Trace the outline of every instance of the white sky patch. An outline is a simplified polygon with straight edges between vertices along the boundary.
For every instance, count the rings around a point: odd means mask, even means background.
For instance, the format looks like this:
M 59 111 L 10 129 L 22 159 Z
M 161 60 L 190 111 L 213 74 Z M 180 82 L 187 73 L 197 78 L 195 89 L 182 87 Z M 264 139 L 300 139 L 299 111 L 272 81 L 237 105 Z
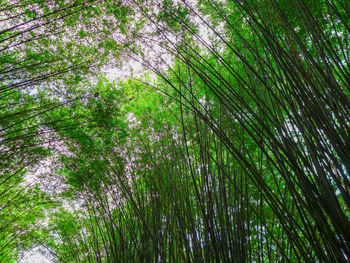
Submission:
M 18 263 L 52 263 L 54 262 L 48 255 L 44 255 L 49 253 L 47 250 L 42 247 L 37 247 L 28 251 L 24 254 L 23 258 L 20 259 Z
M 107 80 L 113 81 L 119 79 L 126 79 L 130 77 L 132 75 L 136 76 L 140 75 L 144 72 L 144 68 L 142 64 L 136 61 L 130 61 L 127 65 L 121 68 L 111 68 L 103 69 L 102 71 L 106 76 Z

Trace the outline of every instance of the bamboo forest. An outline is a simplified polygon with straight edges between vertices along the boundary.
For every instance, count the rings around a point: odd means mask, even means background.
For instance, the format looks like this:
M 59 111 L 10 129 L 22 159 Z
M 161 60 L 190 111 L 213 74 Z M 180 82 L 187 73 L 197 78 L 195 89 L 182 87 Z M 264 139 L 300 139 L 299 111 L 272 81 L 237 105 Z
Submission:
M 350 0 L 0 0 L 0 263 L 16 263 L 193 262 L 255 262 L 350 262 Z

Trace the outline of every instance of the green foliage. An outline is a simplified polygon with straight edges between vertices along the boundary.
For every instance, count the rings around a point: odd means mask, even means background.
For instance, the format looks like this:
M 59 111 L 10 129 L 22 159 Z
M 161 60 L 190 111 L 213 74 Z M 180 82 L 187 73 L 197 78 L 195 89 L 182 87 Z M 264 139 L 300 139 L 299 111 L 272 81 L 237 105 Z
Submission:
M 58 262 L 346 262 L 350 256 L 349 129 L 349 5 L 346 1 L 257 0 L 239 1 L 108 1 L 23 1 L 19 3 L 0 2 L 4 28 L 0 33 L 0 219 L 0 261 L 15 262 L 19 252 L 39 245 L 49 249 Z M 133 74 L 128 78 L 110 82 L 100 74 L 101 68 L 126 65 L 131 60 L 141 61 L 148 70 L 144 75 Z M 45 175 L 30 182 L 25 178 L 49 167 Z M 44 190 L 56 181 L 56 189 Z

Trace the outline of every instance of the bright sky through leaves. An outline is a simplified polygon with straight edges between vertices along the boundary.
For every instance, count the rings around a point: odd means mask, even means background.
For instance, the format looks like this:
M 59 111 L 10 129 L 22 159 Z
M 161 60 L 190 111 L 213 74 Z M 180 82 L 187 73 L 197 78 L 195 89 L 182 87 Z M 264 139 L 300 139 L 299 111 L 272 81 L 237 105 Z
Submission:
M 41 253 L 40 248 L 35 248 L 25 253 L 25 256 L 17 263 L 53 263 L 53 261 L 51 260 L 45 255 Z

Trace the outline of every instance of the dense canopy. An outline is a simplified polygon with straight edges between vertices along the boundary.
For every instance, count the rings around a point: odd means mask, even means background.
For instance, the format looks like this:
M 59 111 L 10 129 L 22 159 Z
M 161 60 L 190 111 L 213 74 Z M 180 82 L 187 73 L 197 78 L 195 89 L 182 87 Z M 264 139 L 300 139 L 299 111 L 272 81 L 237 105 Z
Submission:
M 52 262 L 339 262 L 350 262 L 350 0 L 43 0 L 0 0 L 0 263 L 23 262 L 30 251 L 40 251 Z

